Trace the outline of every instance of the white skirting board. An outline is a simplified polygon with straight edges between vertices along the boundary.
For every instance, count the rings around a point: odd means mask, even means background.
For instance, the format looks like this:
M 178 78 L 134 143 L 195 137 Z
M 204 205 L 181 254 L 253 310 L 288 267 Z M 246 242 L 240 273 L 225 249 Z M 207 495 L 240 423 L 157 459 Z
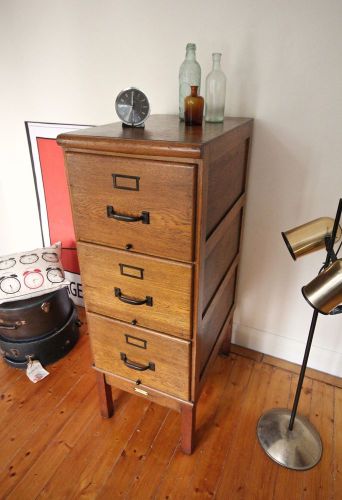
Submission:
M 232 342 L 235 344 L 294 363 L 301 364 L 303 359 L 306 344 L 293 339 L 271 333 L 246 326 L 239 323 L 233 323 Z M 314 369 L 328 373 L 335 376 L 342 377 L 342 353 L 318 347 L 314 345 L 314 338 L 307 366 Z

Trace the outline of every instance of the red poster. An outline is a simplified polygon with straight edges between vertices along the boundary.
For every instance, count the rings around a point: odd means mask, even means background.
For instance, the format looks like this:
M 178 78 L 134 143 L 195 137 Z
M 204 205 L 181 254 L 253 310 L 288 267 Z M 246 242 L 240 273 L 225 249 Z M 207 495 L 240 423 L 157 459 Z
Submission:
M 62 262 L 66 277 L 70 281 L 69 292 L 70 296 L 76 304 L 83 305 L 83 295 L 76 249 L 75 238 L 71 209 L 62 149 L 57 145 L 56 138 L 59 134 L 89 127 L 82 125 L 69 125 L 35 122 L 26 122 L 26 127 L 32 163 L 32 168 L 36 190 L 42 237 L 42 245 L 46 247 L 59 241 L 62 243 Z
M 47 138 L 37 138 L 37 143 L 44 189 L 47 217 L 51 242 L 62 241 L 62 262 L 64 270 L 78 274 L 80 273 L 76 250 L 75 236 L 65 170 L 62 150 L 57 144 L 56 140 Z

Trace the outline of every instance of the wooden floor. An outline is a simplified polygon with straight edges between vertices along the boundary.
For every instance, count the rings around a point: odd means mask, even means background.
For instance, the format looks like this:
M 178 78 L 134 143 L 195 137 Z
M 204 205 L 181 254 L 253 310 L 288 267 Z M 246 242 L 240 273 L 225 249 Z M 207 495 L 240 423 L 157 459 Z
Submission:
M 197 448 L 191 457 L 182 454 L 179 445 L 179 414 L 133 396 L 115 390 L 116 412 L 112 419 L 104 420 L 99 416 L 94 374 L 91 368 L 88 337 L 83 326 L 83 333 L 78 344 L 68 357 L 49 367 L 51 374 L 41 382 L 33 385 L 23 373 L 0 363 L 1 388 L 0 411 L 0 497 L 21 500 L 38 498 L 61 499 L 77 498 L 180 499 L 202 498 L 233 499 L 287 499 L 342 499 L 342 389 L 310 378 L 306 378 L 299 409 L 300 414 L 307 415 L 320 433 L 324 448 L 323 457 L 318 466 L 307 472 L 290 471 L 271 462 L 258 445 L 255 428 L 259 417 L 267 408 L 291 406 L 297 379 L 296 374 L 263 361 L 262 357 L 253 359 L 236 354 L 217 358 L 199 402 L 197 422 Z

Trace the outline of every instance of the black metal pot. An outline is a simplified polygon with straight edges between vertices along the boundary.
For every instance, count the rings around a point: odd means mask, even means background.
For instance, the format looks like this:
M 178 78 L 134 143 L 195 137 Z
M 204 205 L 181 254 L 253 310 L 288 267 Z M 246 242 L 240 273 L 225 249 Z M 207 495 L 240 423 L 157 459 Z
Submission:
M 33 298 L 6 303 L 0 305 L 0 336 L 5 339 L 16 340 L 31 339 L 53 333 L 57 331 L 63 327 L 73 311 L 73 303 L 69 297 L 68 292 L 66 287 L 56 291 Z
M 71 303 L 71 313 L 60 329 L 44 336 L 40 336 L 36 338 L 28 340 L 9 340 L 0 336 L 0 351 L 6 363 L 13 367 L 26 369 L 29 360 L 39 360 L 43 366 L 53 363 L 67 354 L 76 344 L 79 337 L 79 327 L 81 323 L 78 319 L 76 309 L 73 303 Z

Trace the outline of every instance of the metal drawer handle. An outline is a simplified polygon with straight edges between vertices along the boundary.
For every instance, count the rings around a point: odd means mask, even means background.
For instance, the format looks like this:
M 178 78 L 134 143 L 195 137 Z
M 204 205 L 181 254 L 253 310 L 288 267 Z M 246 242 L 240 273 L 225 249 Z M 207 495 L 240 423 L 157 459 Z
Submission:
M 149 296 L 146 296 L 146 298 L 141 300 L 126 296 L 122 293 L 120 288 L 114 288 L 115 295 L 119 300 L 125 303 L 132 305 L 142 305 L 146 304 L 148 306 L 152 306 L 153 304 L 153 298 Z
M 138 371 L 144 371 L 148 370 L 155 371 L 155 365 L 153 362 L 149 362 L 148 365 L 142 365 L 138 363 L 132 361 L 127 358 L 126 354 L 121 352 L 120 355 L 121 360 L 122 360 L 127 367 Z
M 143 224 L 148 224 L 150 223 L 149 212 L 143 211 L 142 211 L 140 216 L 131 216 L 123 214 L 116 212 L 115 211 L 113 206 L 107 206 L 107 217 L 126 222 L 135 222 L 142 221 Z

